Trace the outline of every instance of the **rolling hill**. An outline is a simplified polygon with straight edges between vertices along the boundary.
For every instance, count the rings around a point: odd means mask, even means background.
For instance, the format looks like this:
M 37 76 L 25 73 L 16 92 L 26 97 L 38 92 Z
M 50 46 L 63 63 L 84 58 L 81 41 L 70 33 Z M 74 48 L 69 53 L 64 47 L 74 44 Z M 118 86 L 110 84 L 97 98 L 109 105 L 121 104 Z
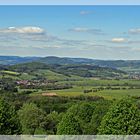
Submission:
M 37 57 L 26 57 L 12 56 L 0 56 L 0 65 L 12 65 L 22 63 L 35 61 L 41 58 Z
M 54 73 L 56 75 L 62 75 L 66 78 L 70 77 L 74 75 L 74 76 L 85 77 L 90 77 L 107 78 L 120 78 L 127 74 L 127 73 L 121 70 L 119 70 L 115 68 L 104 67 L 96 65 L 82 64 L 62 64 L 64 65 L 56 64 L 47 64 L 39 62 L 30 62 L 28 63 L 18 64 L 10 66 L 8 66 L 8 70 L 13 71 L 20 73 L 27 73 L 31 75 L 35 74 L 43 77 L 43 75 L 48 75 L 47 72 L 52 73 L 50 74 Z M 41 74 L 41 72 L 43 72 L 42 75 Z M 46 70 L 46 74 L 45 72 Z
M 44 57 L 28 57 L 10 56 L 0 56 L 0 65 L 12 65 L 25 63 L 30 62 L 37 62 L 46 64 L 51 65 L 80 65 L 78 64 L 87 65 L 94 65 L 104 67 L 106 67 L 118 69 L 129 72 L 140 72 L 140 60 L 99 60 L 93 59 L 81 58 L 77 58 L 59 57 L 52 56 Z

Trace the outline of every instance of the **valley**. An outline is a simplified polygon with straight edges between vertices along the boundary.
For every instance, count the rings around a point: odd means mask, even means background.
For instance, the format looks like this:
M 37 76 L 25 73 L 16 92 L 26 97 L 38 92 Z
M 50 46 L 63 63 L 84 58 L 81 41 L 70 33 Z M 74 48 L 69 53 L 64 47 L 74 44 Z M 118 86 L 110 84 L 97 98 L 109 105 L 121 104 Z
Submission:
M 70 58 L 45 57 L 47 58 L 41 58 L 37 60 L 33 58 L 32 62 L 21 62 L 19 63 L 16 59 L 17 64 L 7 65 L 1 65 L 0 69 L 0 77 L 1 83 L 6 80 L 10 79 L 15 85 L 15 87 L 19 93 L 24 92 L 24 91 L 29 92 L 31 96 L 34 95 L 42 95 L 42 93 L 56 93 L 57 96 L 100 96 L 109 99 L 118 99 L 122 98 L 126 96 L 140 96 L 139 92 L 140 90 L 139 73 L 139 67 L 134 71 L 124 70 L 128 68 L 124 68 L 120 69 L 119 68 L 114 68 L 115 66 L 111 66 L 110 62 L 106 62 L 106 66 L 102 66 L 100 61 L 100 65 L 94 64 L 93 63 L 94 60 L 88 59 L 76 58 L 78 59 Z M 123 67 L 123 65 L 119 66 L 120 60 L 117 65 L 116 61 L 111 63 L 116 63 L 116 66 L 117 67 Z M 124 64 L 124 67 L 126 67 L 126 64 Z M 127 64 L 128 67 L 131 67 Z M 15 56 L 14 59 L 15 62 Z

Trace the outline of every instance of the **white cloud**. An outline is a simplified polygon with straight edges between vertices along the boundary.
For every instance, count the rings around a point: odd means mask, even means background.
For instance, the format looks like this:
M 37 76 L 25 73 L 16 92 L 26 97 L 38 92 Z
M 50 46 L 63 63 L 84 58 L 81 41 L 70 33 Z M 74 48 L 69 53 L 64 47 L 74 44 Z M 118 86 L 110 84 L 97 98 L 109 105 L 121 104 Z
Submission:
M 80 15 L 87 15 L 91 13 L 90 11 L 80 11 Z
M 131 34 L 140 34 L 140 28 L 135 28 L 137 29 L 130 29 L 129 32 Z
M 126 42 L 126 39 L 124 38 L 113 38 L 111 41 L 111 42 L 116 43 L 122 43 Z
M 94 34 L 99 35 L 103 35 L 104 34 L 101 29 L 85 28 L 83 27 L 74 27 L 76 28 L 69 29 L 69 31 L 78 32 L 82 32 Z
M 0 33 L 14 33 L 27 34 L 41 34 L 45 33 L 45 30 L 39 27 L 31 26 L 28 26 L 24 27 L 9 27 L 5 29 L 0 29 Z
M 87 28 L 75 27 L 77 28 L 70 29 L 71 31 L 80 32 L 86 32 L 90 30 Z

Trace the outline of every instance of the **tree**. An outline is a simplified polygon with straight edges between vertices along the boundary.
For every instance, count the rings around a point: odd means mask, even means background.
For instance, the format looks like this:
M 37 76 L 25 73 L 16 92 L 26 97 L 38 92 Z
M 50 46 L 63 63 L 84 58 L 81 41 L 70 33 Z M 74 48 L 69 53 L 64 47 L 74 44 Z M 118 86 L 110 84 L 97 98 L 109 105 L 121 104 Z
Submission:
M 129 135 L 140 134 L 140 111 L 132 100 L 128 99 L 124 99 L 119 101 L 114 105 L 113 105 L 109 111 L 104 117 L 99 128 L 99 134 L 105 134 L 122 135 Z
M 21 126 L 16 112 L 14 108 L 14 107 L 9 104 L 5 100 L 1 99 L 0 100 L 0 134 L 3 135 L 1 134 L 7 135 L 20 134 L 21 132 Z
M 59 113 L 54 111 L 52 112 L 51 113 L 47 115 L 45 120 L 41 125 L 41 126 L 45 131 L 47 135 L 50 134 L 56 134 L 57 130 L 57 126 L 60 121 L 61 121 L 62 117 L 64 114 L 65 113 L 61 113 L 57 114 Z
M 70 135 L 79 134 L 89 134 L 89 130 L 90 128 L 88 127 L 90 123 L 92 116 L 94 108 L 93 106 L 92 106 L 88 103 L 82 103 L 74 105 L 73 106 L 69 108 L 67 112 L 62 119 L 58 126 L 57 130 L 57 134 L 72 134 Z
M 21 109 L 20 109 L 18 113 L 20 118 L 20 120 L 22 127 L 23 134 L 29 134 L 34 135 L 35 132 L 37 128 L 39 128 L 41 124 L 44 120 L 45 113 L 34 104 L 32 103 L 26 103 L 26 105 L 25 103 Z
M 95 108 L 92 116 L 91 121 L 89 125 L 89 133 L 93 135 L 96 135 L 98 132 L 98 127 L 100 126 L 102 119 L 107 112 L 109 107 L 111 103 L 112 102 L 108 101 L 104 100 L 106 101 L 99 101 L 95 106 Z
M 2 91 L 8 91 L 13 92 L 17 92 L 18 90 L 16 86 L 16 84 L 14 80 L 10 78 L 2 78 L 1 85 L 1 87 L 0 87 Z
M 69 113 L 65 113 L 67 114 L 62 118 L 62 120 L 58 126 L 57 129 L 57 135 L 80 135 L 82 132 L 82 130 L 81 130 L 79 122 L 74 118 L 73 114 L 68 112 Z

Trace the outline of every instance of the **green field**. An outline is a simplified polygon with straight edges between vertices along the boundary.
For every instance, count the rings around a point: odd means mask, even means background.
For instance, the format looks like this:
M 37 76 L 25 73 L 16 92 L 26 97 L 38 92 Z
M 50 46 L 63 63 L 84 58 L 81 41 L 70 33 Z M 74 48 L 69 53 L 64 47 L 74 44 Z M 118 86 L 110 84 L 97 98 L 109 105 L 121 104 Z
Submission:
M 81 96 L 79 95 L 88 96 L 99 96 L 103 97 L 107 99 L 120 99 L 129 96 L 140 96 L 140 82 L 139 80 L 127 79 L 103 79 L 95 77 L 86 77 L 86 78 L 76 75 L 67 75 L 60 73 L 55 72 L 48 69 L 37 69 L 37 70 L 22 72 L 17 72 L 9 70 L 4 70 L 0 71 L 1 75 L 0 74 L 0 79 L 4 77 L 5 78 L 9 78 L 15 80 L 13 81 L 24 80 L 32 80 L 40 78 L 45 78 L 48 80 L 54 80 L 57 82 L 54 84 L 59 85 L 70 85 L 73 87 L 68 89 L 47 90 L 42 88 L 36 89 L 25 89 L 27 88 L 20 89 L 18 86 L 18 92 L 20 93 L 28 91 L 28 90 L 31 91 L 30 95 L 33 96 L 40 95 L 45 92 L 50 93 L 55 93 L 59 96 Z M 91 92 L 85 93 L 84 94 L 84 90 L 92 90 Z M 112 89 L 113 88 L 120 88 L 118 89 Z M 98 89 L 102 89 L 103 87 L 103 90 L 98 90 Z M 93 91 L 96 90 L 97 88 L 97 92 Z M 107 89 L 107 87 L 110 88 L 110 89 Z
M 76 79 L 78 80 L 76 81 L 64 81 L 59 83 L 68 83 L 73 85 L 82 86 L 105 86 L 109 85 L 113 86 L 113 85 L 117 86 L 117 85 L 119 86 L 126 85 L 124 86 L 129 85 L 140 86 L 140 81 L 138 80 L 132 80 L 128 79 L 120 80 L 108 80 L 110 79 L 106 80 L 95 79 L 91 78 L 93 79 L 89 78 L 85 78 L 81 80 Z
M 82 95 L 87 96 L 99 96 L 103 97 L 107 99 L 118 99 L 123 98 L 129 96 L 140 96 L 140 89 L 136 89 L 120 90 L 105 90 L 96 92 L 84 93 L 83 92 L 84 88 L 83 90 L 83 87 L 75 87 L 71 89 L 57 90 L 51 90 L 46 92 L 50 92 L 51 94 L 51 92 L 56 93 L 60 96 L 78 96 Z M 89 89 L 92 87 L 88 87 L 86 89 L 90 88 Z

